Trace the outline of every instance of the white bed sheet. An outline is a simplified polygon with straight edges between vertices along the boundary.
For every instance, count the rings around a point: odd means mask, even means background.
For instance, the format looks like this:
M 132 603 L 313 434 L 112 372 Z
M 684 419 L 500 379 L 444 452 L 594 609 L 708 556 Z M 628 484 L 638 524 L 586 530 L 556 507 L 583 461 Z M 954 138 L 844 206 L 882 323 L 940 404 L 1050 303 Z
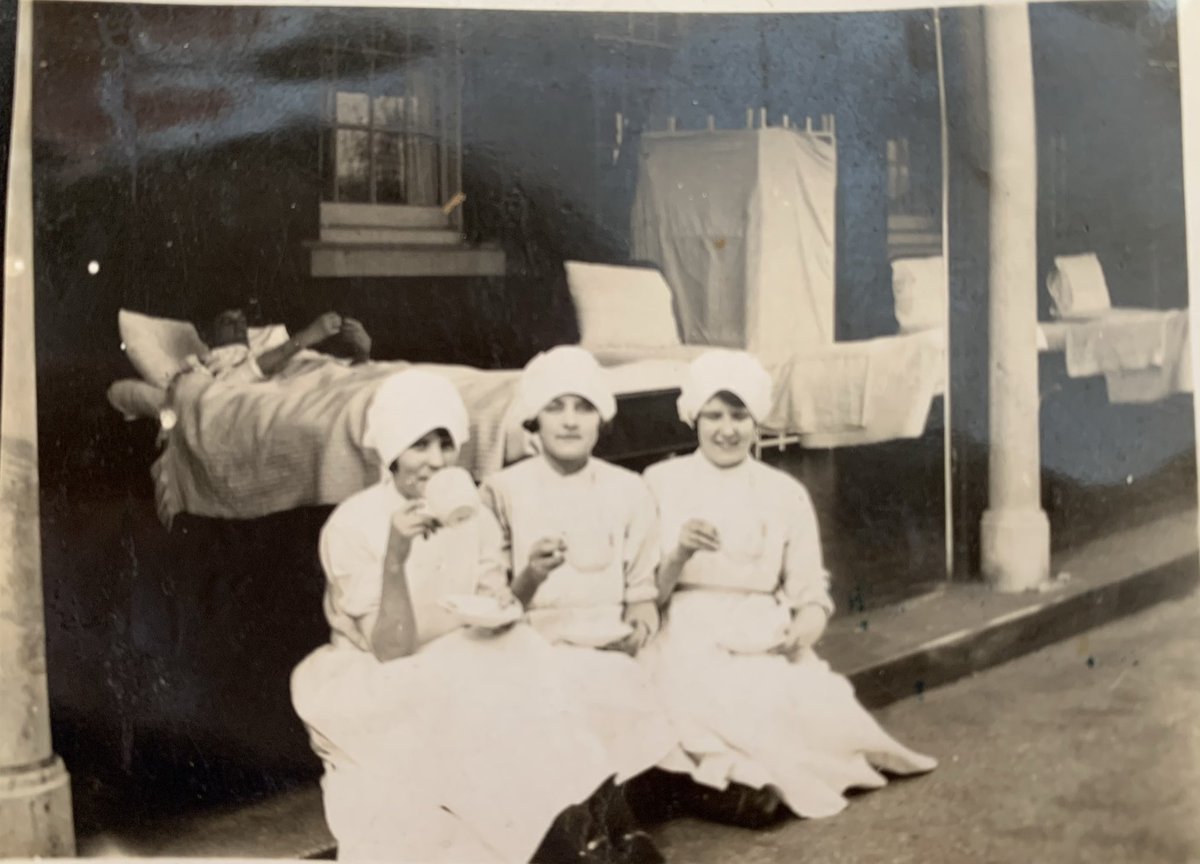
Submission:
M 861 340 L 834 343 L 767 366 L 774 382 L 773 411 L 763 424 L 766 434 L 796 435 L 803 446 L 821 448 L 862 445 L 897 439 L 920 437 L 924 433 L 932 400 L 946 391 L 946 334 L 940 329 Z M 708 350 L 709 346 L 685 345 L 672 348 L 628 348 L 590 349 L 607 369 L 618 395 L 681 388 L 691 359 Z

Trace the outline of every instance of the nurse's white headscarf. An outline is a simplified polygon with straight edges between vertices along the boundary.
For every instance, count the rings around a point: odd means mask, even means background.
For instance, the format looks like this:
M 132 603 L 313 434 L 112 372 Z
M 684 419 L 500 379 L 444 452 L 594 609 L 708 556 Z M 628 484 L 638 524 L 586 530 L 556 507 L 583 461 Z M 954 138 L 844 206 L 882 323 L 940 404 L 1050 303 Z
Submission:
M 770 375 L 756 358 L 746 352 L 722 349 L 714 349 L 699 356 L 690 364 L 687 377 L 677 403 L 680 419 L 693 426 L 703 406 L 715 395 L 724 391 L 737 396 L 744 404 L 757 423 L 763 423 L 772 408 L 772 381 Z
M 538 354 L 525 366 L 518 387 L 522 421 L 533 420 L 542 409 L 555 399 L 569 394 L 583 397 L 594 406 L 604 421 L 610 421 L 616 414 L 615 398 L 603 369 L 589 352 L 580 346 L 560 346 Z
M 365 420 L 364 445 L 376 451 L 380 459 L 384 476 L 388 476 L 390 465 L 396 458 L 430 432 L 437 429 L 445 429 L 457 450 L 469 439 L 469 422 L 467 412 L 457 388 L 447 379 L 434 373 L 418 369 L 408 369 L 387 378 L 379 385 L 367 410 Z

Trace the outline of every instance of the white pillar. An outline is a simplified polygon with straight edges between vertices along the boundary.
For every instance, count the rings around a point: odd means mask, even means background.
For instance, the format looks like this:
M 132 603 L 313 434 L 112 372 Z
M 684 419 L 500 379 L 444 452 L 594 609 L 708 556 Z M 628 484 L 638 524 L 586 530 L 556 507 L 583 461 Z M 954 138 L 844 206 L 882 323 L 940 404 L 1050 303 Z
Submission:
M 1049 577 L 1050 522 L 1041 508 L 1037 328 L 1037 216 L 1036 127 L 1030 27 L 1027 4 L 988 6 L 984 12 L 984 42 L 990 139 L 989 254 L 989 429 L 989 506 L 982 519 L 982 571 L 988 583 L 1001 592 L 1034 589 Z
M 31 148 L 32 1 L 23 0 L 19 3 L 7 212 L 3 337 L 3 379 L 0 385 L 0 857 L 69 856 L 75 852 L 68 774 L 51 747 L 45 652 L 45 633 L 40 553 L 35 366 Z

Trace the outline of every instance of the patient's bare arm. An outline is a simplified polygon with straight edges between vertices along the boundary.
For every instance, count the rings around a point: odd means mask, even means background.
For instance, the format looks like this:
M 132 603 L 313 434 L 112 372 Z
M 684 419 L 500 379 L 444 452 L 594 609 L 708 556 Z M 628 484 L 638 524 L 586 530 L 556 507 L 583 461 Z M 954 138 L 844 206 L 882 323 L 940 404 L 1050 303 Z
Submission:
M 322 315 L 286 342 L 255 358 L 260 370 L 266 378 L 273 377 L 277 373 L 301 350 L 312 347 L 342 331 L 343 319 L 335 312 L 330 312 Z

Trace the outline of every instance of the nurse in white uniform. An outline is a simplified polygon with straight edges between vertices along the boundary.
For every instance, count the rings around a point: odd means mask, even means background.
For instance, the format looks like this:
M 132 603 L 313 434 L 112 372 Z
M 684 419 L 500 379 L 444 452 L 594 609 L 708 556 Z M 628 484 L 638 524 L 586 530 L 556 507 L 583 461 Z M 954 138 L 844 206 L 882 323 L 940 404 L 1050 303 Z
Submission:
M 618 769 L 563 676 L 554 647 L 519 619 L 523 611 L 509 590 L 500 530 L 489 510 L 474 505 L 453 525 L 438 521 L 424 497 L 429 482 L 455 461 L 468 429 L 466 411 L 452 383 L 422 370 L 407 370 L 382 383 L 366 415 L 366 439 L 386 467 L 381 482 L 347 499 L 334 511 L 320 535 L 320 557 L 328 582 L 325 605 L 332 638 L 297 666 L 292 679 L 293 702 L 325 767 L 322 784 L 327 822 L 338 843 L 339 859 L 435 862 L 523 862 L 545 854 L 540 860 L 589 860 L 586 831 L 576 816 L 543 843 L 549 829 L 580 808 Z M 483 626 L 466 627 L 450 600 L 474 609 Z
M 530 624 L 556 645 L 564 675 L 577 684 L 577 694 L 618 768 L 616 783 L 621 783 L 653 767 L 676 745 L 677 737 L 642 667 L 632 658 L 658 630 L 656 570 L 659 545 L 655 502 L 639 475 L 591 456 L 601 429 L 616 413 L 615 399 L 601 367 L 587 351 L 576 346 L 559 346 L 532 359 L 523 372 L 518 393 L 526 426 L 536 438 L 538 454 L 489 477 L 482 486 L 483 499 L 501 524 L 511 576 L 510 588 L 527 609 Z M 625 809 L 622 794 L 612 794 L 608 810 Z M 636 839 L 653 861 L 649 840 L 641 834 Z
M 643 657 L 680 731 L 683 748 L 661 766 L 691 777 L 684 791 L 700 815 L 748 826 L 765 825 L 784 813 L 781 803 L 799 816 L 828 817 L 846 807 L 845 790 L 883 786 L 886 781 L 878 769 L 905 775 L 934 769 L 936 761 L 898 743 L 858 704 L 849 681 L 832 671 L 813 649 L 833 609 L 814 509 L 805 487 L 792 477 L 750 457 L 758 423 L 771 410 L 772 380 L 758 361 L 744 352 L 713 350 L 694 360 L 678 403 L 681 418 L 696 428 L 699 450 L 649 467 L 644 476 L 659 505 L 662 560 L 657 577 L 666 612 L 663 630 Z

